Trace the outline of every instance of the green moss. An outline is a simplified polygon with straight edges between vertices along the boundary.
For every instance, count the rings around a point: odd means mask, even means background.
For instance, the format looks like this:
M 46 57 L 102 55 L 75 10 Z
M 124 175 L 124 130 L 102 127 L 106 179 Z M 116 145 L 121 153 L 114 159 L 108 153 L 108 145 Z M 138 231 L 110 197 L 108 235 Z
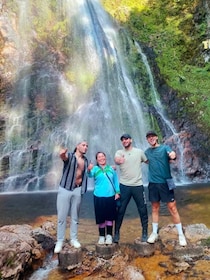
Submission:
M 210 247 L 210 238 L 204 240 L 202 240 L 201 244 L 204 246 Z
M 203 54 L 203 46 L 202 41 L 206 39 L 207 33 L 207 21 L 204 7 L 202 7 L 202 1 L 198 0 L 153 0 L 149 1 L 119 0 L 107 0 L 103 2 L 105 8 L 129 33 L 134 40 L 142 42 L 153 48 L 157 56 L 156 60 L 162 76 L 168 85 L 178 92 L 181 102 L 185 109 L 185 113 L 193 117 L 194 121 L 203 129 L 209 128 L 210 110 L 210 63 L 205 62 Z M 142 70 L 142 66 L 139 65 L 138 60 L 133 59 L 135 71 L 137 73 Z

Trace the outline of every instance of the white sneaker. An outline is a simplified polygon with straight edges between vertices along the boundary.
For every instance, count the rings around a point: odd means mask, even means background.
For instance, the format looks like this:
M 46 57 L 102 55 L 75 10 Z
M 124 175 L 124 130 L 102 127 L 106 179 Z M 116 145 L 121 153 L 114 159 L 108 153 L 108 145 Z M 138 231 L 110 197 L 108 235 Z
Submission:
M 105 243 L 105 237 L 103 236 L 99 236 L 98 244 L 100 245 L 104 245 Z
M 79 247 L 80 249 L 81 245 L 78 240 L 71 240 L 71 246 L 73 246 L 73 247 L 78 249 Z
M 61 251 L 63 246 L 63 242 L 61 241 L 57 241 L 56 245 L 54 249 L 54 253 L 60 253 L 60 251 Z
M 179 237 L 179 242 L 180 246 L 186 246 L 187 244 L 186 239 L 184 235 L 185 234 L 180 234 Z
M 106 245 L 111 245 L 112 243 L 112 236 L 110 235 L 106 235 L 106 242 L 105 240 Z
M 152 233 L 147 240 L 147 242 L 152 244 L 155 243 L 155 242 L 158 238 L 158 234 L 153 232 Z

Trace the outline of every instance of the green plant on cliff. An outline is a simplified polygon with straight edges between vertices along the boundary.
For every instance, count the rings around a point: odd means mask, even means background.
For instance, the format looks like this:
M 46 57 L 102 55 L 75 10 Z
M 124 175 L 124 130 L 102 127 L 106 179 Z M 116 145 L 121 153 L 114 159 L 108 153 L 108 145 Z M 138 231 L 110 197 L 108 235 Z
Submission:
M 50 46 L 57 50 L 62 50 L 63 46 L 64 39 L 67 33 L 67 21 L 62 15 L 62 13 L 59 13 L 56 9 L 57 5 L 57 1 L 53 0 L 46 0 L 44 1 L 38 0 L 34 3 L 32 3 L 31 16 L 33 24 L 33 27 L 37 35 L 38 40 L 41 41 L 45 42 Z
M 64 14 L 62 10 L 59 10 L 59 6 L 56 0 L 44 0 L 46 1 L 39 0 L 34 1 L 28 1 L 25 3 L 14 1 L 9 1 L 5 3 L 7 10 L 18 15 L 18 23 L 20 30 L 22 34 L 31 33 L 31 30 L 33 30 L 33 34 L 36 39 L 33 43 L 35 49 L 37 41 L 39 43 L 41 42 L 39 41 L 49 44 L 47 45 L 56 50 L 65 50 L 67 46 L 64 46 L 64 43 L 67 32 L 67 21 Z
M 203 42 L 207 37 L 207 28 L 206 11 L 201 0 L 146 0 L 142 1 L 128 0 L 104 0 L 103 3 L 106 10 L 129 32 L 131 37 L 135 40 L 143 43 L 153 48 L 157 56 L 156 60 L 162 76 L 168 85 L 177 91 L 181 103 L 188 115 L 193 117 L 193 120 L 204 130 L 209 129 L 210 109 L 210 62 L 205 62 Z M 135 67 L 139 68 L 137 62 Z

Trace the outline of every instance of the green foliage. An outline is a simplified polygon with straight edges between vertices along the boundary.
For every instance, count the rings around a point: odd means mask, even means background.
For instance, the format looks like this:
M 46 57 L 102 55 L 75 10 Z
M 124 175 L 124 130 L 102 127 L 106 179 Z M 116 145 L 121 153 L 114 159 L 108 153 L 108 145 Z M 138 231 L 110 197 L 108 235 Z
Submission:
M 83 92 L 85 93 L 90 89 L 93 84 L 95 80 L 95 76 L 90 72 L 86 71 L 77 71 L 77 69 L 72 70 L 72 69 L 67 70 L 66 68 L 66 77 L 70 82 L 75 84 L 77 86 L 78 90 L 81 94 Z
M 210 238 L 204 240 L 202 240 L 201 244 L 204 246 L 210 247 Z
M 148 1 L 122 0 L 103 0 L 104 6 L 107 10 L 123 27 L 127 29 L 133 39 L 141 42 L 153 48 L 157 56 L 156 61 L 159 67 L 162 77 L 166 80 L 167 84 L 177 91 L 183 106 L 188 115 L 193 117 L 196 123 L 204 129 L 209 128 L 210 110 L 210 64 L 204 61 L 202 41 L 207 37 L 207 25 L 206 12 L 202 5 L 202 1 L 198 0 L 152 0 Z M 133 60 L 136 73 L 142 70 L 137 58 Z
M 17 1 L 13 0 L 9 1 L 5 1 L 4 5 L 6 6 L 7 11 L 12 11 L 10 12 L 16 13 L 18 9 L 18 5 Z
M 28 5 L 31 5 L 30 10 L 29 8 L 27 16 L 30 20 L 28 21 L 28 25 L 35 31 L 36 35 L 36 42 L 45 42 L 53 48 L 62 51 L 64 47 L 64 43 L 67 32 L 67 19 L 64 18 L 61 11 L 57 10 L 57 0 L 46 0 L 44 1 L 39 0 L 32 2 L 28 2 Z M 35 41 L 33 41 L 33 47 L 36 48 Z M 25 25 L 24 29 L 28 27 Z

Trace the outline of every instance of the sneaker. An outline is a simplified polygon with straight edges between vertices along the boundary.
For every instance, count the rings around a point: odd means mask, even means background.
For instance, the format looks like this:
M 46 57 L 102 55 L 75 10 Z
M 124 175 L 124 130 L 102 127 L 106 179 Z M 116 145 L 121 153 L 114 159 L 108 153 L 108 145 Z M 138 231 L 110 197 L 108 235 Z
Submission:
M 179 237 L 179 242 L 180 246 L 186 246 L 187 244 L 186 239 L 184 235 L 185 234 L 180 234 Z
M 104 245 L 105 243 L 105 237 L 103 236 L 99 236 L 98 244 L 100 245 Z
M 120 238 L 120 234 L 119 233 L 115 233 L 113 240 L 114 243 L 118 243 Z
M 112 236 L 111 235 L 107 235 L 106 238 L 105 242 L 107 246 L 108 245 L 111 245 L 112 243 Z
M 155 243 L 155 242 L 158 238 L 158 234 L 153 232 L 152 233 L 148 239 L 147 238 L 147 242 L 152 244 Z
M 57 241 L 56 245 L 54 249 L 54 253 L 60 253 L 60 251 L 61 251 L 63 246 L 63 242 L 61 241 Z
M 81 244 L 77 241 L 79 240 L 71 240 L 71 246 L 72 246 L 77 249 L 81 247 Z

